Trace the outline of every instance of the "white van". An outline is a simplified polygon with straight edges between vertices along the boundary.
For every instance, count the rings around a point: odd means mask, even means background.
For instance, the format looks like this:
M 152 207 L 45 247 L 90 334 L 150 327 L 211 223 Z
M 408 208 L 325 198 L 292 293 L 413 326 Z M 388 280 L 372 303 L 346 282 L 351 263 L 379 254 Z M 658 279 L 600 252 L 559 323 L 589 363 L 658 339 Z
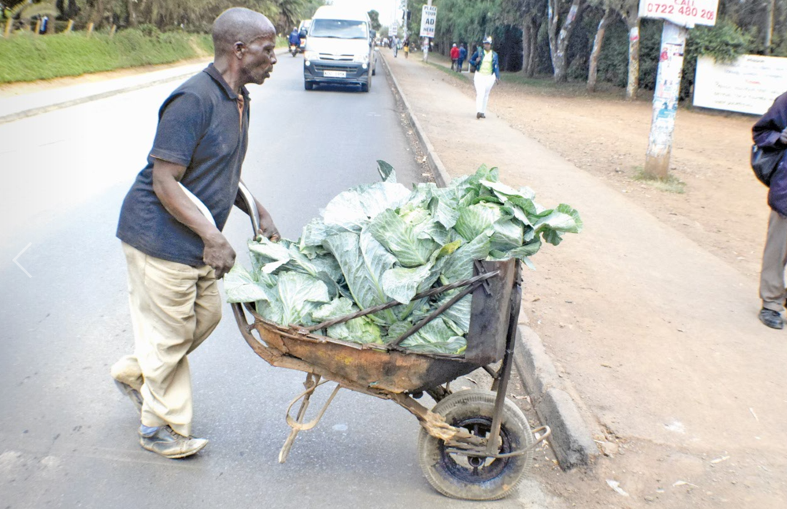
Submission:
M 333 6 L 323 6 L 318 9 L 312 19 L 304 55 L 304 88 L 311 91 L 316 84 L 324 83 L 357 84 L 365 92 L 369 91 L 375 71 L 374 39 L 376 35 L 371 28 L 371 22 L 366 12 L 362 10 L 350 9 Z

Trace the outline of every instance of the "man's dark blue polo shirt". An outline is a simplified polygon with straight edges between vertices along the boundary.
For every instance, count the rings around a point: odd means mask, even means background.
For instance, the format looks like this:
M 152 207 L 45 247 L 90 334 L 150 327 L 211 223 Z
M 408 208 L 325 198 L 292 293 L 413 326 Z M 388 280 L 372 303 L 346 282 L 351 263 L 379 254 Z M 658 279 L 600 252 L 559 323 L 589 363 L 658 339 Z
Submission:
M 188 80 L 172 93 L 160 108 L 157 132 L 147 165 L 138 175 L 122 205 L 117 235 L 122 241 L 151 256 L 196 267 L 203 266 L 204 244 L 199 236 L 172 216 L 164 207 L 153 190 L 152 173 L 154 158 L 187 167 L 180 182 L 208 207 L 220 231 L 224 227 L 237 195 L 242 166 L 248 143 L 249 107 L 248 91 L 242 87 L 242 99 L 232 90 L 212 63 L 206 69 Z

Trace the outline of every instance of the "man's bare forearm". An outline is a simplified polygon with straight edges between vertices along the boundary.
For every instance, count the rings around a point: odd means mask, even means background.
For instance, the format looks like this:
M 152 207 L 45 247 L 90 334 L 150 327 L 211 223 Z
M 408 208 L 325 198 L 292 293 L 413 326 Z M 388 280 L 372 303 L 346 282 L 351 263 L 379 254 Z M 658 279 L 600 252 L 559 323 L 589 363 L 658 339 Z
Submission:
M 153 190 L 167 211 L 180 222 L 196 233 L 204 241 L 221 233 L 202 213 L 181 188 L 179 184 L 179 178 L 185 172 L 185 168 L 170 163 L 156 161 L 155 165 L 159 168 L 154 168 L 153 177 Z M 183 171 L 178 170 L 183 168 Z
M 219 230 L 212 224 L 209 221 L 183 191 L 175 180 L 166 178 L 157 184 L 154 180 L 154 190 L 167 211 L 180 222 L 193 231 L 203 239 L 220 234 Z

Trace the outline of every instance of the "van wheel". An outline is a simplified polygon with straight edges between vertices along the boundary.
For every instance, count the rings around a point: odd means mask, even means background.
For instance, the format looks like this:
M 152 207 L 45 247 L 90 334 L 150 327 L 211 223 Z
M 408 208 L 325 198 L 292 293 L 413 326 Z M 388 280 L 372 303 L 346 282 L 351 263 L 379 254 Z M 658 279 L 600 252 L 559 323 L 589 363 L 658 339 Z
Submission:
M 306 81 L 305 80 L 304 85 L 305 90 L 313 90 L 314 86 L 314 84 L 310 82 Z
M 361 83 L 361 91 L 364 92 L 369 92 L 369 86 L 367 83 L 363 83 L 362 85 Z

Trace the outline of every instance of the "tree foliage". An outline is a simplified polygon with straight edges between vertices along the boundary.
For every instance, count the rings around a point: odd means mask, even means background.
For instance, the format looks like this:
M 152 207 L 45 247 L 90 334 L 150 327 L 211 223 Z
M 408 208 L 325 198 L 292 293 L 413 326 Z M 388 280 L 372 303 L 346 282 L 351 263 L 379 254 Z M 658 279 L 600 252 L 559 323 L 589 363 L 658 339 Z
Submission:
M 370 10 L 368 13 L 369 17 L 371 21 L 371 29 L 379 32 L 382 26 L 379 20 L 379 12 L 375 10 Z
M 591 61 L 597 58 L 595 71 L 597 83 L 607 82 L 629 88 L 633 96 L 638 87 L 650 89 L 655 83 L 661 35 L 662 21 L 637 18 L 638 0 L 461 0 L 432 0 L 438 11 L 434 44 L 437 51 L 446 54 L 453 43 L 466 43 L 471 52 L 484 36 L 494 36 L 493 46 L 500 56 L 501 69 L 510 72 L 522 72 L 527 76 L 549 73 L 559 80 L 589 80 Z M 683 98 L 689 94 L 697 56 L 708 55 L 726 61 L 746 52 L 787 56 L 787 0 L 720 0 L 718 21 L 716 27 L 697 27 L 690 32 L 685 62 Z M 413 14 L 407 27 L 411 40 L 417 39 L 420 26 L 421 6 L 427 2 L 410 0 L 409 8 Z M 768 4 L 774 5 L 772 35 L 768 38 Z M 566 22 L 572 5 L 576 5 L 574 25 L 566 28 Z M 596 55 L 592 55 L 595 42 L 599 44 Z M 603 28 L 602 41 L 598 40 L 599 28 Z M 770 44 L 767 48 L 764 43 L 770 39 Z M 553 13 L 550 24 L 550 7 Z
M 72 19 L 79 28 L 91 21 L 99 28 L 104 25 L 115 24 L 121 28 L 142 25 L 153 25 L 163 31 L 170 29 L 183 29 L 188 31 L 203 32 L 209 31 L 212 22 L 221 12 L 231 7 L 246 7 L 264 14 L 273 22 L 279 33 L 287 32 L 302 19 L 309 19 L 318 7 L 324 4 L 325 0 L 57 0 L 47 1 L 25 0 L 12 0 L 7 3 L 13 12 L 21 4 L 33 4 L 44 3 L 56 6 L 59 19 Z

